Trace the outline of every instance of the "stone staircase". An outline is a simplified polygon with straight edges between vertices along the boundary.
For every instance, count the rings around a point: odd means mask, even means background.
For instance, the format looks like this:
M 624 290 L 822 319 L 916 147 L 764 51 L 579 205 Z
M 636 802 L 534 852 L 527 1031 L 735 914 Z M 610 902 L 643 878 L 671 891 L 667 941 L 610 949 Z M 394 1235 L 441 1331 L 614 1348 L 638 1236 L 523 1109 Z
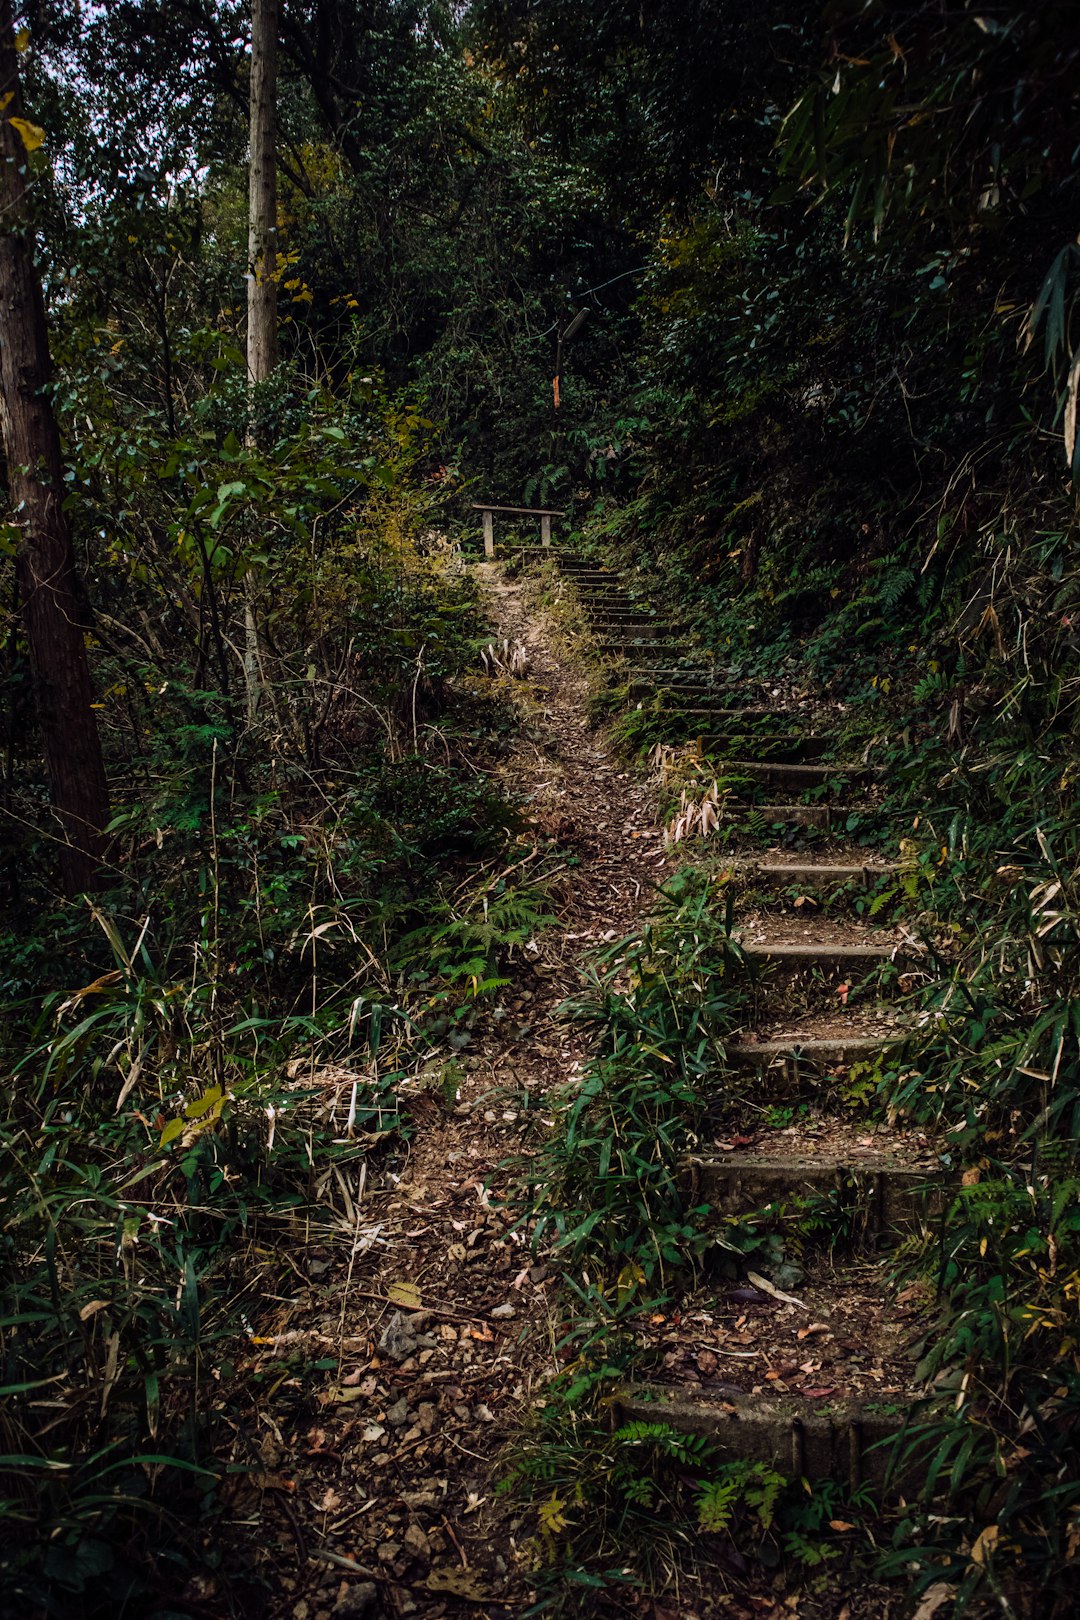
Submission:
M 684 1168 L 691 1202 L 708 1210 L 721 1257 L 733 1221 L 772 1205 L 803 1208 L 836 1226 L 833 1242 L 807 1242 L 794 1282 L 781 1287 L 751 1270 L 748 1287 L 713 1278 L 669 1315 L 659 1313 L 652 1347 L 659 1365 L 655 1381 L 622 1389 L 615 1403 L 620 1420 L 658 1421 L 709 1436 L 723 1456 L 765 1461 L 788 1475 L 881 1481 L 886 1471 L 890 1439 L 901 1431 L 916 1399 L 914 1340 L 928 1328 L 926 1301 L 889 1294 L 888 1250 L 943 1211 L 949 1181 L 940 1144 L 859 1115 L 835 1099 L 861 1065 L 872 1071 L 902 1044 L 906 1027 L 895 1001 L 905 975 L 923 971 L 926 953 L 904 930 L 868 924 L 824 908 L 825 900 L 870 889 L 891 879 L 893 865 L 860 849 L 833 848 L 817 853 L 756 849 L 749 839 L 730 861 L 729 881 L 738 885 L 737 931 L 755 983 L 746 1024 L 726 1049 L 732 1091 L 721 1099 L 712 1127 L 716 1134 Z M 747 702 L 650 606 L 634 597 L 613 572 L 563 555 L 559 559 L 601 652 L 630 663 L 630 701 L 652 705 L 672 742 L 694 735 L 739 804 L 753 809 L 770 832 L 814 827 L 827 837 L 842 828 L 853 809 L 872 819 L 879 772 L 864 761 L 835 761 L 835 738 L 815 731 L 805 716 Z M 789 903 L 796 889 L 804 911 Z

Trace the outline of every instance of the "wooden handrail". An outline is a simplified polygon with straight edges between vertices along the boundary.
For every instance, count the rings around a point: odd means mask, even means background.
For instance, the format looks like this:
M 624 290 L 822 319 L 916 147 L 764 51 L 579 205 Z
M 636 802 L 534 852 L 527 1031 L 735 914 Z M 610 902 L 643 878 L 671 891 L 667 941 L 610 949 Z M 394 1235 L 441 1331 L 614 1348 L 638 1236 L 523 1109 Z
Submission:
M 489 558 L 494 557 L 494 514 L 500 514 L 536 517 L 540 519 L 541 545 L 544 549 L 550 546 L 551 536 L 551 518 L 556 517 L 563 518 L 566 514 L 562 509 L 530 508 L 489 503 L 473 503 L 473 509 L 482 513 L 483 524 L 484 555 Z
M 488 503 L 473 503 L 473 509 L 484 512 L 536 516 L 561 517 L 565 516 L 565 511 L 560 509 L 528 508 L 515 506 L 499 505 Z

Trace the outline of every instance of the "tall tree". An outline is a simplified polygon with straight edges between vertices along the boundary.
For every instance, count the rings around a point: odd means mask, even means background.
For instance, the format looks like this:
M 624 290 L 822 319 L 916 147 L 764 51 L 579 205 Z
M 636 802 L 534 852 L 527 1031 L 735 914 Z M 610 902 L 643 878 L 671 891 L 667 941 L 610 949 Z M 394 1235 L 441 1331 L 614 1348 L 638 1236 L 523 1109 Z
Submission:
M 250 81 L 248 299 L 247 360 L 249 379 L 252 385 L 267 379 L 277 360 L 277 221 L 276 100 L 279 0 L 252 0 L 251 20 L 252 36 Z
M 269 377 L 277 360 L 277 170 L 275 140 L 279 0 L 252 0 L 251 17 L 252 38 L 249 101 L 249 205 L 247 357 L 248 381 L 252 388 Z M 260 684 L 260 659 L 255 577 L 250 570 L 245 578 L 245 677 L 248 722 L 253 722 L 257 713 Z
M 70 534 L 63 507 L 63 471 L 59 433 L 48 393 L 51 365 L 42 287 L 34 263 L 27 180 L 28 151 L 41 142 L 40 132 L 24 118 L 12 0 L 0 0 L 0 417 L 12 521 L 22 533 L 18 561 L 20 590 L 41 734 L 52 799 L 61 827 L 61 872 L 66 891 L 72 895 L 98 887 L 109 812 L 108 789 L 93 704 L 81 601 Z

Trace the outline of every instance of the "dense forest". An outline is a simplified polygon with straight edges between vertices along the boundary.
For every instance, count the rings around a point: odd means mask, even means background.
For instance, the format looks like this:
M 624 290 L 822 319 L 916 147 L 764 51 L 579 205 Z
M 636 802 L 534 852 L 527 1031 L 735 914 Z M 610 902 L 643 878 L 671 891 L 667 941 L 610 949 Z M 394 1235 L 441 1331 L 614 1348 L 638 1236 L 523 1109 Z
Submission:
M 1080 447 L 1080 11 L 1063 0 L 591 0 L 0 0 L 0 406 L 6 510 L 0 530 L 0 1051 L 0 1613 L 14 1620 L 480 1614 L 1063 1620 L 1080 1605 Z M 525 510 L 496 516 L 496 561 L 484 558 L 479 504 Z

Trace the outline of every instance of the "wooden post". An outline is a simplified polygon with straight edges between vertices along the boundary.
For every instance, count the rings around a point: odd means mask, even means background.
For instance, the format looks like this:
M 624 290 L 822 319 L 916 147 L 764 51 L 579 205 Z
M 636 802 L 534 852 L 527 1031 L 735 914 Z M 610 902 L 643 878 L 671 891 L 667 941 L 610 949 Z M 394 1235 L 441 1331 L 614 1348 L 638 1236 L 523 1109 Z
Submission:
M 494 558 L 493 513 L 489 510 L 484 510 L 483 515 L 484 549 L 486 558 Z
M 541 518 L 540 522 L 541 536 L 541 547 L 550 547 L 551 539 L 551 520 L 550 515 L 544 514 Z

